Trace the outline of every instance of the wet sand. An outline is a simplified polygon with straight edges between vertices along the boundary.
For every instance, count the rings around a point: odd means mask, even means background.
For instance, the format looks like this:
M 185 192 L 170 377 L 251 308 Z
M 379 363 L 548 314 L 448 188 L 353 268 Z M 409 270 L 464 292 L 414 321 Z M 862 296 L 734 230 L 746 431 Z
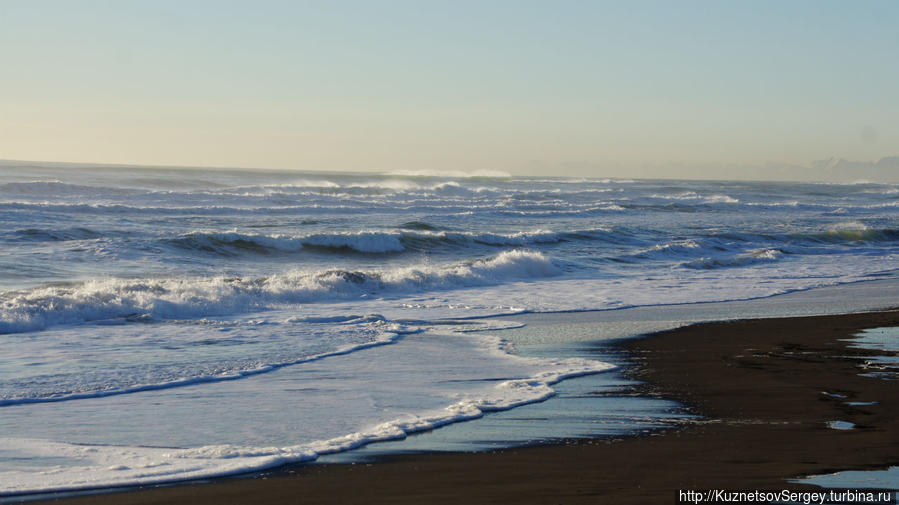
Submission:
M 637 361 L 628 374 L 645 382 L 640 392 L 678 400 L 704 418 L 684 423 L 681 427 L 639 436 L 611 439 L 601 438 L 484 453 L 461 453 L 394 456 L 376 464 L 307 465 L 250 477 L 60 499 L 65 505 L 114 504 L 382 503 L 389 504 L 452 503 L 675 503 L 678 489 L 803 489 L 802 485 L 788 483 L 786 479 L 838 470 L 882 468 L 899 462 L 899 382 L 863 376 L 865 358 L 877 352 L 850 348 L 841 340 L 865 328 L 899 326 L 899 310 L 858 314 L 705 323 L 618 343 Z M 854 429 L 838 431 L 827 426 L 831 420 L 855 423 Z M 878 401 L 877 405 L 849 406 L 848 401 Z

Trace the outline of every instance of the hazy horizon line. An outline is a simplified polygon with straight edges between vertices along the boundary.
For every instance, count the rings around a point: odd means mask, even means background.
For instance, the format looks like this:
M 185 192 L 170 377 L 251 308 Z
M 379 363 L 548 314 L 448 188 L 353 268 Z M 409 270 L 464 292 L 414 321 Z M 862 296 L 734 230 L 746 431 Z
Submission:
M 399 169 L 391 171 L 335 169 L 255 167 L 228 165 L 191 165 L 96 161 L 70 161 L 0 158 L 0 168 L 13 163 L 66 166 L 85 168 L 108 168 L 123 167 L 139 169 L 174 170 L 287 172 L 300 173 L 396 176 L 401 177 L 481 177 L 490 178 L 521 177 L 525 178 L 544 177 L 564 179 L 604 179 L 733 181 L 823 183 L 867 183 L 888 184 L 899 181 L 899 173 L 893 177 L 893 181 L 877 180 L 859 176 L 852 180 L 837 181 L 824 177 L 811 179 L 765 178 L 756 173 L 746 178 L 726 178 L 710 176 L 675 177 L 663 174 L 643 175 L 576 175 L 562 176 L 545 173 L 518 173 L 501 170 L 478 169 L 472 170 L 422 170 Z M 879 157 L 876 161 L 849 160 L 832 156 L 812 161 L 805 165 L 777 162 L 767 162 L 760 165 L 710 162 L 698 163 L 670 162 L 665 164 L 654 164 L 638 165 L 645 170 L 658 170 L 672 167 L 705 169 L 726 168 L 742 168 L 754 170 L 779 170 L 787 168 L 808 169 L 819 167 L 832 171 L 840 169 L 842 165 L 856 169 L 873 168 L 885 162 L 889 163 L 889 168 L 899 169 L 899 154 Z M 571 166 L 590 167 L 597 163 L 571 163 L 561 162 L 552 166 L 559 167 Z M 618 169 L 635 169 L 635 164 L 609 164 Z

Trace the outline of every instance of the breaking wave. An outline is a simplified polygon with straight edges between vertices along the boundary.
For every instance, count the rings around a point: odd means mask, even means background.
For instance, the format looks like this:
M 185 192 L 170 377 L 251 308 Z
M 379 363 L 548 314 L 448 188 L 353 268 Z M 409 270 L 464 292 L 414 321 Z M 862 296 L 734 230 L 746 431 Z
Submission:
M 684 263 L 681 265 L 687 268 L 694 269 L 711 269 L 748 266 L 758 264 L 775 262 L 783 256 L 784 252 L 776 249 L 763 249 L 730 257 L 720 258 L 701 258 Z
M 562 272 L 549 258 L 540 253 L 513 249 L 488 258 L 438 266 L 425 265 L 368 271 L 333 269 L 312 272 L 300 271 L 260 278 L 227 278 L 110 280 L 94 281 L 63 286 L 52 286 L 0 295 L 0 333 L 15 333 L 42 329 L 55 325 L 119 318 L 128 318 L 134 320 L 177 319 L 245 313 L 298 304 L 356 299 L 362 295 L 395 295 L 498 284 L 557 276 Z

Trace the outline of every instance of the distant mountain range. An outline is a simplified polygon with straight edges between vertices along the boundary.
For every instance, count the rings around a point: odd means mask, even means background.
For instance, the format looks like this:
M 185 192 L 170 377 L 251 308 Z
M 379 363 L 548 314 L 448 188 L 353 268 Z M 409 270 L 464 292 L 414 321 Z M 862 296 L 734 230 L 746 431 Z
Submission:
M 876 182 L 899 182 L 899 156 L 888 156 L 874 162 L 852 161 L 841 158 L 832 158 L 812 162 L 811 167 L 821 180 L 847 182 L 859 180 L 870 180 Z

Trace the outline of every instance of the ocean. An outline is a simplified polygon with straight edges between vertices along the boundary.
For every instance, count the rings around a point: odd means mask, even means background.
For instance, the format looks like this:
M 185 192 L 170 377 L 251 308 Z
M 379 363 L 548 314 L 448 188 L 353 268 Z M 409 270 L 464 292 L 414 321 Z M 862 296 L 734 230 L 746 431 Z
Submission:
M 614 369 L 611 364 L 592 358 L 523 355 L 501 333 L 527 324 L 498 315 L 590 311 L 755 299 L 890 276 L 899 266 L 899 186 L 866 182 L 843 184 L 518 177 L 505 174 L 339 173 L 207 169 L 172 169 L 3 162 L 0 173 L 0 494 L 154 483 L 228 475 L 299 462 L 545 400 L 560 380 Z

